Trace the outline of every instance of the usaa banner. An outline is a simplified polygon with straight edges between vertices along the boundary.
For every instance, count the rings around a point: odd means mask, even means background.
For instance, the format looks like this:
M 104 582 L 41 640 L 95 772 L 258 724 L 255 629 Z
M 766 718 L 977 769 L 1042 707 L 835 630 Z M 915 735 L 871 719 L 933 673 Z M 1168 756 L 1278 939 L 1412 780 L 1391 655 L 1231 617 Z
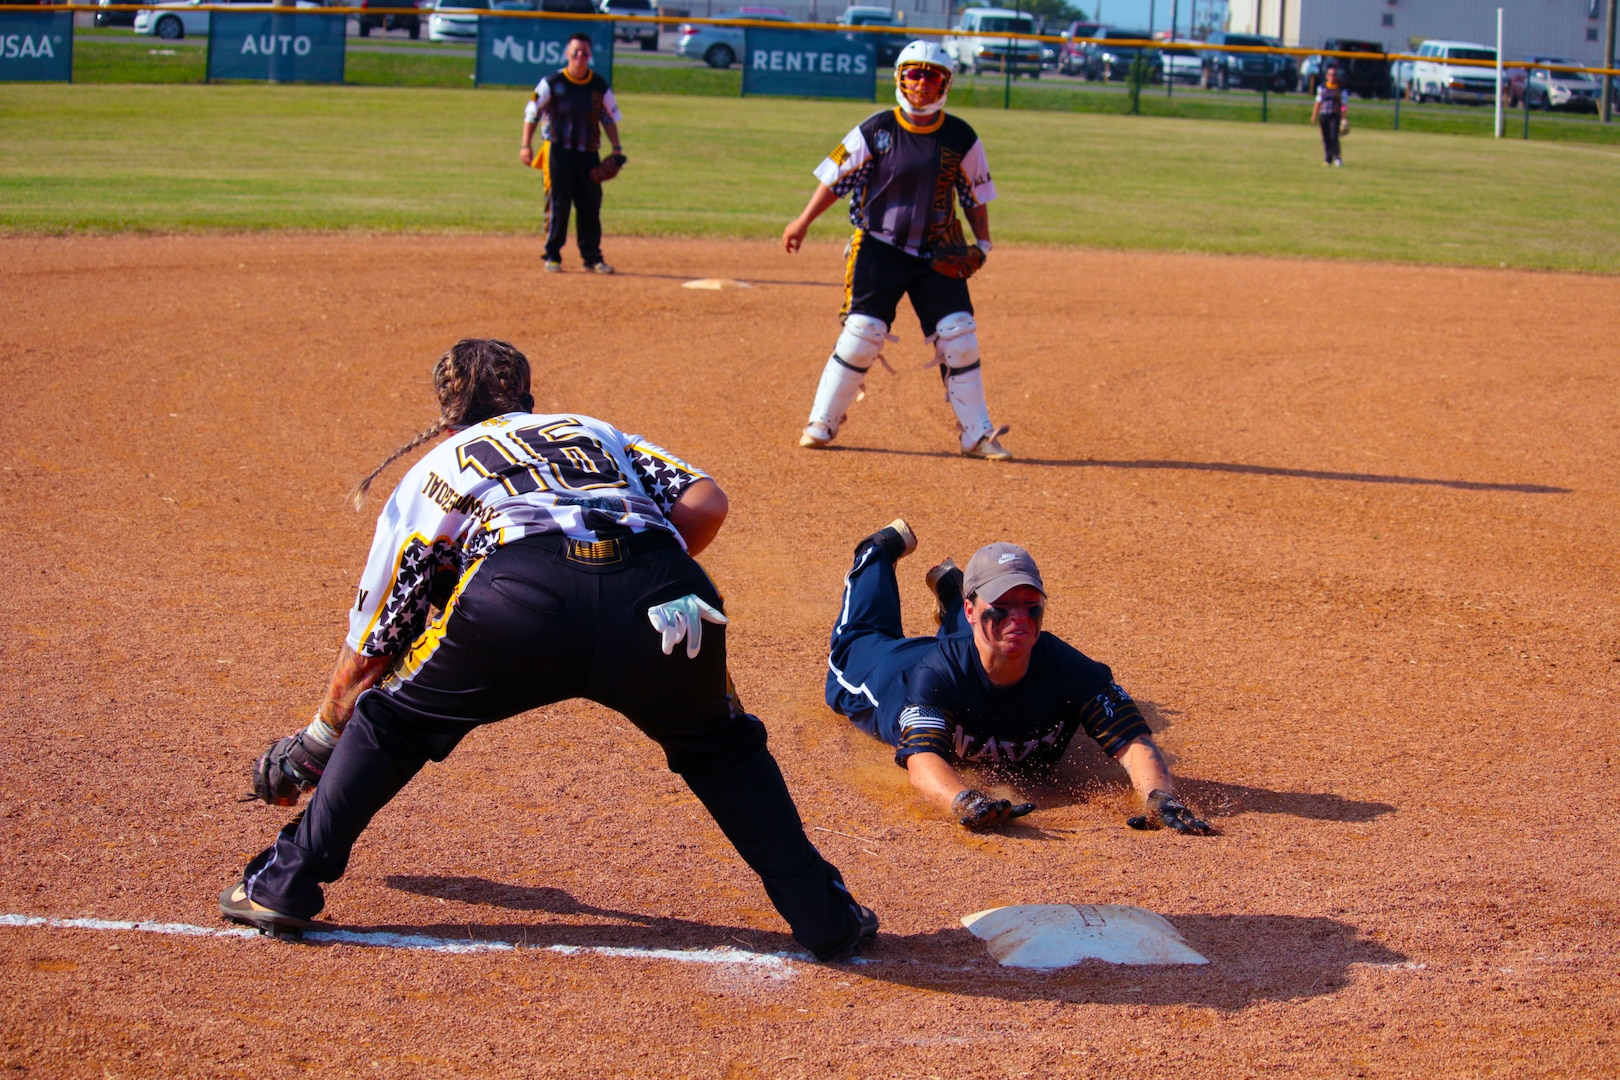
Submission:
M 73 12 L 0 12 L 0 81 L 71 81 L 72 62 Z
M 346 16 L 260 11 L 225 12 L 215 10 L 210 16 L 207 73 L 208 80 L 265 80 L 276 82 L 342 83 L 344 77 Z
M 477 84 L 534 87 L 541 79 L 566 65 L 565 49 L 569 38 L 576 33 L 586 33 L 592 40 L 592 70 L 611 82 L 613 61 L 613 23 L 606 21 L 590 21 L 481 17 L 479 23 L 475 78 Z
M 742 94 L 849 98 L 874 101 L 876 85 L 875 49 L 866 36 L 832 31 L 806 31 L 749 27 L 746 31 Z

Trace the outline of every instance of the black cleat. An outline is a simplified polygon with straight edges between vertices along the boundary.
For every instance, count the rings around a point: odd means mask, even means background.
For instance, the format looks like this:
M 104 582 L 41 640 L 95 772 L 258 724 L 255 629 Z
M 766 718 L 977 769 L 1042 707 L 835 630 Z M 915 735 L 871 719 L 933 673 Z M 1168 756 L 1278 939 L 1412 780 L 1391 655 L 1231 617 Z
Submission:
M 283 914 L 258 904 L 248 897 L 245 882 L 240 881 L 225 889 L 220 895 L 220 909 L 225 918 L 254 927 L 264 934 L 276 937 L 298 937 L 309 924 L 309 920 Z
M 855 904 L 858 923 L 856 933 L 850 940 L 831 947 L 815 951 L 815 958 L 821 962 L 830 962 L 849 958 L 875 939 L 880 925 L 877 915 L 864 905 Z
M 897 518 L 887 526 L 863 540 L 856 546 L 855 552 L 857 556 L 870 546 L 878 547 L 893 563 L 916 550 L 918 541 L 905 519 Z
M 941 626 L 953 612 L 961 608 L 964 601 L 962 589 L 964 575 L 951 558 L 947 558 L 925 574 L 925 583 L 936 599 L 934 618 L 936 626 Z

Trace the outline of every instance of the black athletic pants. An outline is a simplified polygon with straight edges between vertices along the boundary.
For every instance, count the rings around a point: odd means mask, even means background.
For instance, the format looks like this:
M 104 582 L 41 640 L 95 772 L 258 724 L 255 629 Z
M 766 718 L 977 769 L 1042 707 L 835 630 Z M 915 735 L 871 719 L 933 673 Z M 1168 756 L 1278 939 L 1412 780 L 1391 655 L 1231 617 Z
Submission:
M 1318 116 L 1324 151 L 1325 161 L 1330 164 L 1340 158 L 1340 148 L 1339 119 L 1337 115 L 1322 115 Z
M 621 712 L 664 749 L 670 769 L 681 776 L 755 873 L 801 945 L 817 952 L 851 942 L 859 931 L 854 904 L 837 870 L 810 843 L 757 717 L 732 710 L 727 688 L 724 626 L 704 623 L 700 654 L 689 660 L 682 642 L 667 656 L 647 616 L 647 607 L 693 593 L 719 609 L 721 600 L 703 570 L 668 535 L 644 534 L 619 541 L 622 559 L 609 563 L 575 562 L 564 539 L 554 536 L 531 537 L 500 548 L 465 576 L 447 614 L 427 630 L 410 655 L 427 657 L 363 694 L 307 807 L 244 871 L 250 897 L 259 903 L 293 917 L 313 917 L 325 905 L 321 885 L 341 877 L 360 832 L 429 760 L 442 761 L 472 728 L 562 700 L 583 696 Z
M 603 187 L 590 178 L 590 171 L 600 163 L 599 153 L 570 150 L 549 142 L 546 148 L 546 228 L 545 259 L 559 262 L 566 241 L 571 209 L 577 212 L 576 240 L 584 265 L 590 266 L 603 262 L 601 211 Z

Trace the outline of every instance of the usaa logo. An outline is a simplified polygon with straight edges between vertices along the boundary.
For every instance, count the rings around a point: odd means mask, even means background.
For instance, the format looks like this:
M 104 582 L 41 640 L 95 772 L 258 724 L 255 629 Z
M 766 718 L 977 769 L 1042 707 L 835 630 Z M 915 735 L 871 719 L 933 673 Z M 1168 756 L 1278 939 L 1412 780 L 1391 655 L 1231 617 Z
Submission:
M 7 59 L 40 58 L 56 58 L 52 43 L 52 37 L 43 34 L 36 37 L 28 35 L 7 34 L 0 36 L 0 57 Z M 59 43 L 61 38 L 57 36 L 54 40 Z
M 565 50 L 566 42 L 557 40 L 523 42 L 511 35 L 492 41 L 491 48 L 495 59 L 519 63 L 540 64 L 551 66 L 560 66 L 566 62 Z

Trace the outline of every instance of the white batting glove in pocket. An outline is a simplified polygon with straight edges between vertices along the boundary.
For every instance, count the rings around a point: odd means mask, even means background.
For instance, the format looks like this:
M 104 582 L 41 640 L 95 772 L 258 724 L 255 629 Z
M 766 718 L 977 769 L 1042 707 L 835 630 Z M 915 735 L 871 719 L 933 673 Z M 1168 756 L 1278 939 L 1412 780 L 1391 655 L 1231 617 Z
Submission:
M 686 654 L 690 660 L 700 653 L 703 621 L 725 626 L 729 622 L 725 615 L 694 594 L 689 594 L 676 600 L 650 607 L 647 613 L 652 627 L 662 635 L 662 652 L 667 655 L 671 654 L 675 645 L 684 639 L 686 643 Z

